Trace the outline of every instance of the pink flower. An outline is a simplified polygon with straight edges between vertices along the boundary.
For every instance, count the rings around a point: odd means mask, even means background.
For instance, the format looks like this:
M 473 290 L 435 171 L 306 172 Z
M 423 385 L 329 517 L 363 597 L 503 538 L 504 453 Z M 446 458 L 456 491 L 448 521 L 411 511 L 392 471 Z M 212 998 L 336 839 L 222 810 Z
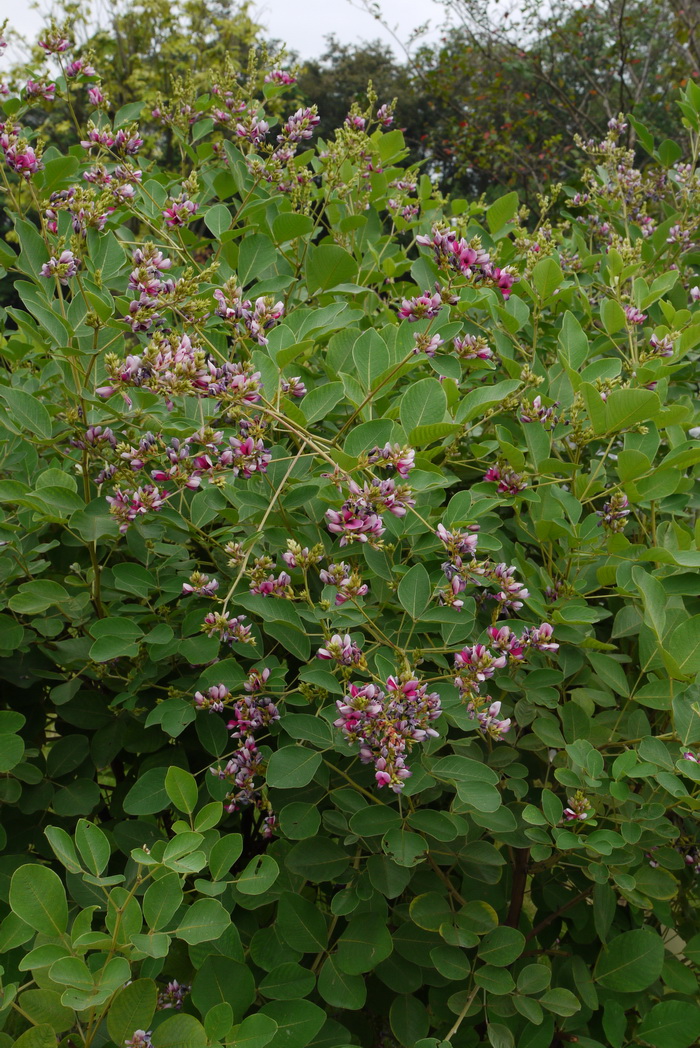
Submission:
M 442 307 L 442 297 L 437 292 L 431 296 L 428 291 L 423 294 L 410 299 L 404 298 L 401 306 L 398 312 L 399 316 L 411 322 L 426 318 L 432 318 L 438 315 Z

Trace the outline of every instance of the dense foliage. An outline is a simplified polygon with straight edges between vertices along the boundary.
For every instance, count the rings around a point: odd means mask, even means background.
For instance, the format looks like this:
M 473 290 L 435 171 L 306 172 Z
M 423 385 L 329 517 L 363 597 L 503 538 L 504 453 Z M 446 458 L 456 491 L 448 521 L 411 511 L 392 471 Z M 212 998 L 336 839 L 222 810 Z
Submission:
M 690 164 L 679 163 L 682 146 L 634 127 L 649 159 L 642 172 L 622 143 L 624 117 L 614 118 L 604 137 L 580 142 L 579 190 L 553 186 L 534 217 L 512 192 L 489 204 L 444 198 L 407 162 L 390 104 L 372 94 L 332 135 L 318 139 L 316 108 L 285 108 L 295 77 L 284 68 L 224 72 L 206 93 L 192 80 L 148 108 L 149 145 L 139 131 L 140 102 L 116 110 L 97 67 L 73 56 L 69 39 L 55 26 L 42 37 L 47 63 L 21 95 L 4 101 L 0 173 L 12 222 L 0 258 L 18 301 L 0 313 L 2 611 L 0 618 L 1 949 L 3 954 L 0 1048 L 199 1048 L 550 1047 L 554 1046 L 688 1048 L 698 1039 L 697 811 L 700 776 L 698 523 L 698 255 L 700 90 L 690 82 L 681 101 Z M 76 97 L 92 111 L 67 145 L 42 145 L 32 111 L 56 98 L 77 118 Z

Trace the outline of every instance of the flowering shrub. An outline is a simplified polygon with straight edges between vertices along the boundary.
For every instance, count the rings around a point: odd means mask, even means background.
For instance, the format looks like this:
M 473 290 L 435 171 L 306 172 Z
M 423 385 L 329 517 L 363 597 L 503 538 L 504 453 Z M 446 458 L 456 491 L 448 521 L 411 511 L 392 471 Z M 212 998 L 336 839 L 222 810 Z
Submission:
M 0 253 L 17 298 L 2 316 L 2 569 L 0 758 L 3 986 L 0 1047 L 96 1046 L 330 1048 L 361 1046 L 540 1048 L 564 1044 L 689 1048 L 698 1036 L 697 824 L 700 741 L 697 487 L 698 179 L 675 145 L 636 131 L 652 159 L 641 171 L 618 142 L 618 120 L 604 140 L 578 143 L 590 160 L 578 191 L 555 187 L 532 221 L 511 193 L 492 204 L 440 199 L 425 176 L 403 166 L 404 142 L 384 99 L 353 112 L 331 141 L 314 141 L 315 107 L 275 117 L 293 78 L 284 69 L 250 70 L 152 115 L 177 145 L 177 171 L 141 151 L 137 106 L 113 113 L 94 71 L 55 27 L 44 38 L 48 67 L 33 74 L 42 102 L 86 92 L 96 112 L 65 154 L 31 134 L 34 88 L 4 102 L 1 175 L 14 227 Z M 700 140 L 700 89 L 689 83 L 682 106 L 695 158 Z

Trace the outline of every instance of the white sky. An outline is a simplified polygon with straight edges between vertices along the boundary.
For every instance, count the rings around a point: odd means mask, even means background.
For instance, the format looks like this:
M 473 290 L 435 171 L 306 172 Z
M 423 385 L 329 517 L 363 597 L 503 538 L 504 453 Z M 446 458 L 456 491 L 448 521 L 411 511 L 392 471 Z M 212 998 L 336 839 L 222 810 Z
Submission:
M 348 0 L 252 0 L 251 9 L 252 16 L 266 27 L 270 36 L 284 41 L 303 58 L 317 57 L 324 51 L 324 37 L 334 33 L 342 43 L 351 43 L 380 38 L 399 50 L 391 37 L 371 15 Z M 426 39 L 435 39 L 437 35 L 436 27 L 442 20 L 445 11 L 437 0 L 380 0 L 380 6 L 389 25 L 395 29 L 398 37 L 405 41 L 416 28 L 429 20 L 433 28 Z M 42 11 L 51 11 L 51 0 L 41 0 L 30 8 L 26 1 L 12 6 L 8 0 L 0 0 L 0 23 L 6 15 L 10 21 L 10 27 L 29 37 L 33 37 L 42 24 Z M 89 4 L 93 10 L 102 6 L 98 4 Z

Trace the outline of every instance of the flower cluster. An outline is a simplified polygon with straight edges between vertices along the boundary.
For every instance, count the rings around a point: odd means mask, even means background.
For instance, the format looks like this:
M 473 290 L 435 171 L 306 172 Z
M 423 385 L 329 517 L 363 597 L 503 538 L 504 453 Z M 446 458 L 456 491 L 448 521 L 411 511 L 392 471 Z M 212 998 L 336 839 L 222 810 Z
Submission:
M 466 334 L 462 336 L 456 336 L 453 340 L 453 344 L 455 351 L 460 358 L 464 360 L 488 360 L 493 359 L 494 353 L 483 336 L 477 336 Z
M 386 682 L 386 691 L 371 683 L 363 685 L 350 684 L 348 694 L 336 703 L 339 715 L 334 725 L 341 729 L 350 744 L 359 744 L 360 759 L 364 764 L 373 763 L 375 768 L 375 778 L 379 787 L 389 786 L 394 792 L 400 792 L 406 779 L 412 775 L 404 760 L 415 744 L 438 735 L 437 731 L 429 725 L 441 715 L 440 696 L 436 693 L 431 693 L 416 679 L 390 676 Z
M 499 462 L 498 465 L 489 468 L 484 475 L 484 481 L 497 482 L 497 492 L 514 496 L 527 487 L 527 480 L 520 474 L 519 474 L 505 463 Z
M 184 998 L 189 994 L 191 987 L 186 984 L 180 984 L 176 979 L 169 982 L 164 990 L 159 991 L 157 1001 L 157 1010 L 181 1010 Z
M 251 635 L 251 625 L 244 625 L 245 615 L 229 618 L 223 614 L 211 612 L 205 616 L 202 627 L 203 631 L 210 637 L 218 636 L 221 642 L 233 644 L 235 643 L 250 644 L 254 643 L 254 639 Z
M 573 797 L 568 798 L 568 807 L 565 808 L 563 813 L 564 817 L 567 821 L 585 821 L 588 817 L 592 807 L 590 803 L 581 790 L 577 790 Z
M 80 260 L 75 257 L 72 251 L 64 249 L 58 257 L 51 257 L 48 262 L 42 264 L 41 273 L 45 278 L 52 278 L 57 277 L 61 284 L 65 286 L 69 285 L 69 280 L 76 275 L 80 266 Z
M 108 353 L 105 360 L 110 382 L 96 389 L 98 395 L 105 398 L 120 390 L 128 401 L 125 387 L 141 387 L 165 396 L 167 405 L 171 405 L 173 396 L 190 394 L 216 397 L 224 404 L 254 404 L 260 401 L 261 377 L 249 363 L 227 362 L 218 365 L 186 335 L 155 335 L 142 354 L 128 355 L 122 360 Z
M 133 1032 L 132 1036 L 124 1041 L 124 1048 L 152 1048 L 152 1031 L 146 1031 L 139 1029 Z
M 548 429 L 554 429 L 560 419 L 556 414 L 557 402 L 549 406 L 545 406 L 541 398 L 538 394 L 533 400 L 531 405 L 525 405 L 521 411 L 520 416 L 520 421 L 527 424 L 537 421 L 541 423 Z
M 254 303 L 247 299 L 243 299 L 243 291 L 234 278 L 224 284 L 223 288 L 214 290 L 214 297 L 217 302 L 215 314 L 233 324 L 237 331 L 245 330 L 246 336 L 253 339 L 260 345 L 267 345 L 268 341 L 264 332 L 275 326 L 284 314 L 284 306 L 281 301 L 275 302 L 271 296 L 259 296 Z M 305 394 L 295 391 L 294 395 L 301 396 Z
M 551 625 L 544 623 L 538 627 L 525 627 L 520 637 L 506 625 L 489 627 L 487 632 L 496 654 L 483 644 L 465 647 L 454 655 L 454 666 L 457 674 L 453 680 L 467 704 L 467 710 L 471 717 L 477 719 L 480 730 L 498 739 L 509 731 L 512 722 L 510 718 L 500 719 L 501 701 L 493 702 L 490 695 L 482 696 L 480 690 L 482 684 L 492 678 L 497 670 L 504 669 L 511 662 L 522 662 L 528 649 L 550 652 L 556 651 L 560 646 L 552 641 L 553 630 Z
M 415 466 L 415 450 L 408 446 L 402 446 L 397 443 L 393 444 L 387 442 L 382 449 L 376 446 L 368 452 L 367 462 L 371 466 L 377 465 L 385 469 L 397 472 L 400 477 L 406 479 L 410 471 Z
M 403 299 L 397 315 L 412 322 L 424 319 L 431 319 L 437 316 L 442 308 L 443 304 L 441 294 L 437 292 L 431 295 L 428 290 L 421 295 Z
M 182 584 L 182 596 L 194 595 L 210 597 L 215 595 L 220 585 L 216 579 L 210 579 L 208 575 L 196 571 L 191 574 L 188 582 Z
M 210 689 L 205 697 L 200 691 L 195 694 L 195 705 L 199 708 L 217 712 L 226 707 L 233 714 L 227 725 L 232 738 L 237 740 L 237 749 L 225 766 L 211 767 L 210 772 L 222 781 L 226 781 L 231 787 L 224 800 L 227 812 L 236 812 L 253 805 L 263 813 L 262 833 L 265 838 L 271 836 L 276 819 L 263 799 L 255 777 L 261 773 L 263 760 L 254 737 L 255 732 L 267 727 L 281 717 L 278 708 L 271 698 L 260 694 L 270 675 L 269 668 L 262 671 L 252 671 L 243 688 L 249 693 L 233 700 L 230 691 L 222 684 Z
M 611 533 L 619 533 L 623 531 L 626 523 L 626 519 L 630 513 L 628 497 L 620 491 L 616 491 L 612 495 L 609 501 L 604 504 L 602 510 L 595 511 L 600 518 L 598 523 Z
M 146 484 L 136 489 L 115 489 L 114 494 L 106 497 L 110 512 L 119 523 L 120 532 L 125 533 L 131 523 L 139 517 L 149 512 L 157 512 L 165 505 L 170 493 L 165 489 L 159 489 L 156 485 Z
M 343 636 L 335 634 L 326 643 L 326 647 L 320 648 L 317 652 L 317 658 L 334 661 L 340 665 L 348 667 L 352 666 L 361 669 L 366 668 L 366 661 L 359 645 L 353 641 L 349 633 Z
M 407 486 L 397 486 L 393 480 L 373 480 L 361 487 L 354 481 L 349 481 L 348 486 L 350 494 L 339 511 L 329 509 L 326 513 L 329 532 L 340 536 L 340 545 L 344 546 L 354 541 L 377 546 L 385 529 L 380 513 L 387 511 L 398 517 L 403 517 L 415 503 Z
M 478 525 L 473 525 L 471 530 L 463 533 L 451 533 L 440 522 L 435 533 L 446 549 L 449 559 L 441 565 L 450 587 L 439 592 L 439 602 L 459 609 L 464 605 L 460 595 L 469 584 L 484 586 L 491 584 L 497 588 L 497 593 L 488 593 L 487 598 L 498 602 L 498 615 L 508 615 L 522 608 L 524 600 L 529 597 L 529 590 L 515 579 L 516 568 L 503 563 L 495 564 L 489 560 L 479 561 L 474 556 L 478 542 Z
M 42 169 L 44 165 L 41 160 L 41 154 L 25 140 L 21 136 L 19 126 L 8 119 L 5 123 L 0 122 L 0 151 L 8 168 L 26 180 L 30 180 L 33 174 Z
M 328 568 L 320 571 L 320 578 L 324 585 L 336 587 L 338 591 L 335 598 L 335 606 L 341 606 L 349 600 L 365 596 L 369 591 L 368 585 L 364 583 L 358 571 L 344 562 L 331 563 Z
M 463 238 L 459 238 L 453 229 L 444 229 L 434 226 L 431 235 L 421 235 L 416 238 L 416 243 L 433 249 L 437 263 L 450 270 L 459 272 L 470 281 L 483 283 L 498 288 L 501 292 L 504 299 L 508 299 L 517 277 L 510 269 L 497 267 L 491 260 L 489 253 L 483 249 L 480 238 L 476 237 L 468 242 Z
M 135 267 L 130 275 L 128 286 L 130 290 L 138 293 L 138 298 L 131 300 L 129 308 L 130 322 L 133 332 L 149 330 L 152 326 L 163 322 L 158 300 L 172 293 L 175 289 L 175 283 L 172 279 L 162 280 L 161 273 L 169 269 L 172 264 L 171 260 L 163 256 L 162 252 L 149 243 L 133 252 L 132 260 Z

